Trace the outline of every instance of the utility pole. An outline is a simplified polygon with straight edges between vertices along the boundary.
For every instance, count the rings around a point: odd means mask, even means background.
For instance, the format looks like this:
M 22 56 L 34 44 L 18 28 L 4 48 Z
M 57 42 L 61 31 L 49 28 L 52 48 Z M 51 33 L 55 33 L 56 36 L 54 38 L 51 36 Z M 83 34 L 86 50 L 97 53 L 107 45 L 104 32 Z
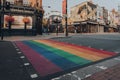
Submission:
M 67 20 L 68 22 L 67 17 L 67 0 L 66 1 L 66 11 L 65 22 L 65 26 L 66 30 L 65 28 L 66 32 L 65 35 L 67 38 L 68 34 L 68 29 L 67 24 L 68 24 Z

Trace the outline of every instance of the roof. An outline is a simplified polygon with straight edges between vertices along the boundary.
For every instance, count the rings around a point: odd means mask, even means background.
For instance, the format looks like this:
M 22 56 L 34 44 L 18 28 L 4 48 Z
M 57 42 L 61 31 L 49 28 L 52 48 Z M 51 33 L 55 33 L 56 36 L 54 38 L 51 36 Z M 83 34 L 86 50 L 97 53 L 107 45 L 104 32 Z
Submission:
M 87 21 L 77 21 L 72 24 L 76 24 L 74 25 L 82 24 L 98 24 L 98 23 L 93 21 L 89 21 L 85 20 Z
M 86 1 L 83 2 L 72 7 L 70 8 L 79 7 L 77 6 L 82 6 L 82 4 L 89 3 L 87 4 L 96 6 L 96 4 Z

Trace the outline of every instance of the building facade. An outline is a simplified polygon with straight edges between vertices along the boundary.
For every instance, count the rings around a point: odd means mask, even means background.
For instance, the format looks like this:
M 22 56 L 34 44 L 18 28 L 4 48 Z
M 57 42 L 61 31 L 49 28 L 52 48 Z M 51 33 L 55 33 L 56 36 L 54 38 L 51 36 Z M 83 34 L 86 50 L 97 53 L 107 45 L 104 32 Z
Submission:
M 98 26 L 99 24 L 98 28 L 98 32 L 105 32 L 106 31 L 105 28 L 108 21 L 108 10 L 103 7 L 102 7 L 98 5 L 97 6 L 97 19 L 96 17 L 97 20 Z
M 76 28 L 77 26 L 78 32 L 89 33 L 103 32 L 104 30 L 104 26 L 99 24 L 102 24 L 104 22 L 103 19 L 103 8 L 98 6 L 91 1 L 87 1 L 85 2 L 84 2 L 75 6 L 71 8 L 71 13 L 70 11 L 71 16 L 72 17 L 70 17 L 73 22 L 73 24 Z
M 42 34 L 42 20 L 44 12 L 43 8 L 42 7 L 42 0 L 2 0 L 2 5 L 8 3 L 8 6 L 10 7 L 4 7 L 4 14 L 3 12 L 3 8 L 0 12 L 1 12 L 0 17 L 1 17 L 1 21 L 0 22 L 1 26 L 0 28 L 4 27 L 2 28 L 6 29 L 3 31 L 7 31 L 5 32 L 7 33 L 9 29 L 9 33 L 7 34 L 12 33 L 18 33 L 19 30 L 21 32 L 19 32 L 20 34 L 24 32 L 26 30 L 24 30 L 25 28 L 23 24 L 22 18 L 28 17 L 29 19 L 30 17 L 30 23 L 31 21 L 30 26 L 32 26 L 28 29 L 30 33 L 31 30 L 31 34 L 34 33 L 38 34 Z M 5 25 L 10 25 L 6 20 L 5 22 L 5 17 L 7 16 L 12 16 L 15 20 L 10 28 Z M 16 25 L 17 29 L 13 26 L 18 23 L 20 24 L 20 28 L 17 24 L 17 27 Z M 21 26 L 22 24 L 22 28 Z
M 54 32 L 58 31 L 59 32 L 63 32 L 62 20 L 62 16 L 60 15 L 50 15 L 48 19 L 48 26 L 49 32 Z
M 119 15 L 118 11 L 114 10 L 116 9 L 111 9 L 113 10 L 109 12 L 109 24 L 110 28 L 109 29 L 110 32 L 116 32 L 117 29 L 119 24 Z
M 120 34 L 120 5 L 118 5 L 118 31 Z
M 96 16 L 97 16 L 96 12 L 97 6 L 91 2 L 86 2 L 88 1 L 84 2 L 73 7 L 71 9 L 70 15 L 72 20 L 75 21 L 81 21 L 92 20 L 96 20 Z
M 108 11 L 104 6 L 103 9 L 103 20 L 105 25 L 109 24 L 108 23 Z
M 37 7 L 42 7 L 42 0 L 5 0 L 7 1 L 11 3 L 11 4 L 22 5 L 29 5 L 33 7 L 39 6 Z
M 96 17 L 97 21 L 98 22 L 100 23 L 98 24 L 104 24 L 103 15 L 103 8 L 97 5 L 97 12 L 96 10 L 97 14 L 97 19 Z

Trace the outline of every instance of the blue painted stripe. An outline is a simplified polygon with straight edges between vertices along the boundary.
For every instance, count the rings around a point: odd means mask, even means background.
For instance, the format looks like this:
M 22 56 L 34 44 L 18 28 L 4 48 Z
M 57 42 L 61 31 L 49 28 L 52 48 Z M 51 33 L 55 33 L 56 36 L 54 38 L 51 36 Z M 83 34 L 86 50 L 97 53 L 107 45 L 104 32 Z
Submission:
M 55 64 L 64 70 L 72 68 L 76 66 L 81 66 L 79 65 L 64 58 L 58 55 L 54 54 L 54 52 L 49 51 L 46 49 L 42 47 L 38 46 L 31 42 L 27 41 L 23 41 L 23 43 L 29 46 L 43 56 L 53 63 Z M 49 66 L 49 65 L 48 64 L 48 66 Z

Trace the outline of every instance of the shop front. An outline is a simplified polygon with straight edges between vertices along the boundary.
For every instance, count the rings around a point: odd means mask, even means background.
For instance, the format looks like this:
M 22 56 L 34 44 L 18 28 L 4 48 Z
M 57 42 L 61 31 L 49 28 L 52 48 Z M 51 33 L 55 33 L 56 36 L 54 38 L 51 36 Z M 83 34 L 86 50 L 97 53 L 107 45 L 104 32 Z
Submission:
M 83 21 L 81 22 L 75 22 L 73 23 L 74 27 L 76 27 L 78 33 L 96 33 L 101 31 L 102 33 L 103 29 L 100 29 L 100 25 L 96 22 L 87 21 Z M 101 27 L 103 27 L 102 25 Z

